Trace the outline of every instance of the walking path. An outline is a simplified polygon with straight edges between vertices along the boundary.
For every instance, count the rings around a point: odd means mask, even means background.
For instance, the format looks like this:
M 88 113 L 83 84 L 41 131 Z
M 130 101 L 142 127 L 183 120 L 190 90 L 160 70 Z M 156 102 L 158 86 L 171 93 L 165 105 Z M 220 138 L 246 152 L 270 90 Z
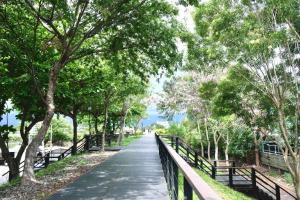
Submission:
M 49 198 L 51 200 L 64 200 L 68 199 L 75 200 L 121 200 L 165 200 L 169 199 L 166 182 L 165 181 L 154 135 L 146 135 L 123 150 L 110 158 L 68 186 L 60 190 Z

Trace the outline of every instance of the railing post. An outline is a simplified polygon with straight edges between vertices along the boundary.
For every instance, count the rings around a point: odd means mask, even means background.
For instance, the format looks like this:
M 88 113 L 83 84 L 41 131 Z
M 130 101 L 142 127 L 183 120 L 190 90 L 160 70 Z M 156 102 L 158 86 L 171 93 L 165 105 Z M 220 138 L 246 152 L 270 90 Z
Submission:
M 233 185 L 233 168 L 229 168 L 229 186 L 232 187 Z
M 194 165 L 197 169 L 198 165 L 198 152 L 195 151 L 194 161 Z
M 45 158 L 45 168 L 47 168 L 50 162 L 50 153 L 48 153 L 46 154 L 44 160 Z
M 189 162 L 189 157 L 190 151 L 189 153 L 189 148 L 187 146 L 186 152 L 187 162 Z
M 212 171 L 211 177 L 214 179 L 216 178 L 216 168 L 213 164 L 212 167 L 211 171 Z
M 256 175 L 255 168 L 252 167 L 251 170 L 251 176 L 252 184 L 253 188 L 256 188 Z
M 276 196 L 276 200 L 280 200 L 281 199 L 280 196 L 280 189 L 279 185 L 275 184 Z
M 184 200 L 192 200 L 193 198 L 193 192 L 192 188 L 184 176 Z
M 110 136 L 112 135 L 108 136 L 108 146 L 111 146 L 111 142 L 112 136 Z
M 217 162 L 218 161 L 214 160 L 214 166 L 215 176 L 216 178 L 217 172 Z
M 88 135 L 85 135 L 85 143 L 84 148 L 87 152 L 89 149 L 89 145 L 90 147 L 89 140 L 90 142 L 89 137 Z
M 171 147 L 174 148 L 174 136 L 171 136 Z
M 178 200 L 178 167 L 174 161 L 173 160 L 171 161 L 173 166 L 172 165 L 173 169 L 173 174 L 174 188 L 172 196 L 172 200 Z
M 179 153 L 179 138 L 177 137 L 175 138 L 176 142 L 176 152 Z
M 200 159 L 200 167 L 203 171 L 203 161 L 204 160 Z
M 235 161 L 232 162 L 232 168 L 233 166 L 232 170 L 233 168 L 232 173 L 235 174 L 236 169 L 235 168 L 236 166 Z

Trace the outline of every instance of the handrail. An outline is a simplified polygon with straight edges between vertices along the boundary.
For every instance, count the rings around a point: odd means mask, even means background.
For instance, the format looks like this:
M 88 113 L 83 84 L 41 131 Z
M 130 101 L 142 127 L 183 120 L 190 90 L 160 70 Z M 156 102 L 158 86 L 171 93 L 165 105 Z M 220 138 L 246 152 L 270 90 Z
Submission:
M 158 140 L 160 140 L 161 144 L 163 145 L 178 167 L 182 172 L 184 176 L 188 182 L 192 187 L 193 188 L 195 193 L 202 199 L 207 200 L 212 199 L 217 200 L 221 200 L 221 198 L 207 183 L 203 181 L 200 177 L 193 169 L 181 156 L 177 154 L 175 150 L 174 150 L 157 136 Z
M 274 185 L 275 183 L 275 187 L 277 184 L 280 188 L 281 189 L 287 193 L 292 196 L 295 196 L 292 194 L 283 187 L 281 186 L 279 186 L 279 184 L 275 182 L 268 177 L 266 176 L 261 172 L 255 168 L 255 171 L 265 178 L 269 181 L 273 183 Z
M 216 179 L 216 176 L 228 176 L 229 180 L 229 186 L 234 187 L 238 186 L 240 184 L 234 184 L 232 177 L 237 175 L 234 173 L 236 173 L 245 178 L 244 175 L 251 181 L 253 188 L 257 188 L 256 183 L 263 188 L 267 189 L 271 194 L 275 196 L 276 199 L 280 199 L 280 191 L 284 192 L 292 197 L 292 198 L 297 199 L 294 194 L 278 184 L 252 166 L 252 167 L 246 166 L 248 167 L 225 166 L 216 166 L 216 162 L 220 160 L 215 160 L 213 164 L 203 157 L 196 151 L 190 147 L 187 143 L 180 138 L 171 136 L 163 138 L 171 138 L 172 147 L 187 155 L 183 155 L 187 160 L 191 162 L 191 165 L 196 167 L 209 174 L 214 179 Z M 224 169 L 228 169 L 230 173 L 220 175 L 216 173 L 218 169 L 220 170 Z M 208 168 L 209 172 L 208 172 L 202 167 L 204 166 Z M 179 149 L 183 148 L 187 152 L 183 152 Z M 249 174 L 244 173 L 242 170 L 246 170 Z M 207 167 L 207 163 L 212 167 Z M 194 156 L 194 160 L 191 157 L 191 155 Z M 207 162 L 203 162 L 199 163 L 202 160 Z M 191 154 L 192 150 L 195 154 Z M 194 165 L 191 161 L 195 161 Z M 242 176 L 239 171 L 244 174 Z M 270 189 L 275 190 L 270 192 Z M 226 160 L 230 162 L 232 160 Z M 265 180 L 261 179 L 265 177 Z
M 53 158 L 60 159 L 64 154 L 63 158 L 71 154 L 71 153 L 66 154 L 67 152 L 72 150 L 73 146 L 72 144 L 72 146 L 60 154 L 61 155 L 55 156 L 50 156 L 50 152 L 45 153 L 45 155 L 41 157 L 37 157 L 39 158 L 34 162 L 34 167 L 38 168 L 37 167 L 37 165 L 42 164 L 45 162 L 46 158 L 51 159 L 49 158 Z M 79 150 L 83 148 L 86 142 L 85 138 L 81 138 L 77 143 L 77 150 Z M 21 161 L 19 165 L 19 172 L 23 172 L 23 170 L 21 170 L 24 166 L 24 162 L 26 161 Z M 1 175 L 3 176 L 7 175 L 10 171 L 9 169 L 8 171 Z M 95 137 L 94 135 L 90 138 L 93 139 Z M 80 143 L 82 144 L 79 144 Z

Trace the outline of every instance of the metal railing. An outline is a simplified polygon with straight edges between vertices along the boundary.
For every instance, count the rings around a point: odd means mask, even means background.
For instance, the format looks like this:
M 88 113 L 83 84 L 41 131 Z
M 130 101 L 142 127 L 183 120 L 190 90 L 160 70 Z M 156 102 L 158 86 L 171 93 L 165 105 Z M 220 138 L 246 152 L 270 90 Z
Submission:
M 284 194 L 291 199 L 297 199 L 296 196 L 289 191 L 282 187 L 272 180 L 266 176 L 254 167 L 236 167 L 234 161 L 230 160 L 217 160 L 209 161 L 205 158 L 201 156 L 199 152 L 196 151 L 179 137 L 167 136 L 159 136 L 165 139 L 166 143 L 167 143 L 188 163 L 193 167 L 199 169 L 208 175 L 212 178 L 229 186 L 233 188 L 240 188 L 251 189 L 255 190 L 259 189 L 266 193 L 274 199 L 278 200 L 282 199 L 280 194 Z M 221 163 L 225 163 L 229 165 L 222 166 Z
M 218 200 L 222 198 L 206 184 L 199 176 L 187 162 L 168 145 L 156 134 L 156 139 L 159 149 L 159 153 L 161 160 L 163 169 L 171 199 L 174 200 L 178 200 L 181 194 L 185 200 L 193 200 L 193 192 L 197 195 L 199 199 L 209 200 L 210 199 Z M 179 177 L 180 179 L 179 173 L 182 173 L 183 177 L 183 191 L 179 191 Z

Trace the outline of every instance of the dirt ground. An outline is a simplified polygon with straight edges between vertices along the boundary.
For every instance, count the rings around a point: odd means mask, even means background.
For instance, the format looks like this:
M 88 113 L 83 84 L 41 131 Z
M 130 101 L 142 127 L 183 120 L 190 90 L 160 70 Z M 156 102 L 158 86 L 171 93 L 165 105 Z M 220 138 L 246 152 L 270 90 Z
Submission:
M 0 199 L 5 200 L 39 200 L 46 199 L 53 193 L 59 189 L 71 183 L 82 175 L 87 173 L 91 169 L 116 153 L 116 151 L 108 151 L 104 152 L 98 152 L 80 155 L 77 162 L 77 160 L 73 162 L 68 164 L 65 168 L 49 175 L 47 175 L 37 179 L 38 182 L 32 185 L 28 186 L 16 186 L 8 188 L 0 192 Z

